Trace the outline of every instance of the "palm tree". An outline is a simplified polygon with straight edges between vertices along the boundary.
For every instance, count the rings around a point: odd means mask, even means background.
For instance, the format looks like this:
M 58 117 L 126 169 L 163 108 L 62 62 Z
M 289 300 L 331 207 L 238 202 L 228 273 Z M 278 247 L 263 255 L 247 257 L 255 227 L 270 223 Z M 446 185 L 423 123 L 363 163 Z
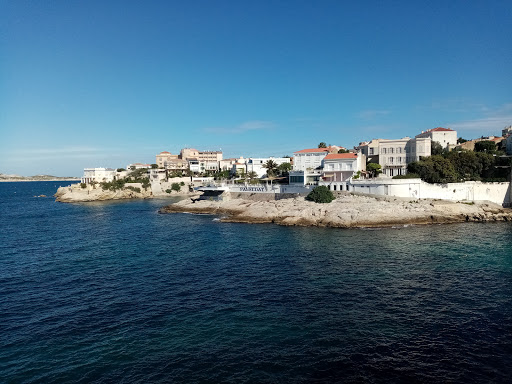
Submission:
M 278 166 L 278 164 L 274 161 L 270 159 L 262 166 L 267 169 L 267 177 L 271 177 L 277 174 Z

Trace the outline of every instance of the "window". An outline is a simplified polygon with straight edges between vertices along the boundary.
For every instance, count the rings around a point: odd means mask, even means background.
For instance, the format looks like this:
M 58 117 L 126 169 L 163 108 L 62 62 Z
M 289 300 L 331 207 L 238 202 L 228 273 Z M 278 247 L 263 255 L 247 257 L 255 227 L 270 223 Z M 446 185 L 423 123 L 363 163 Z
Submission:
M 389 148 L 389 153 L 393 154 L 394 152 L 394 148 Z
M 393 157 L 389 157 L 389 163 L 392 164 L 393 164 L 394 160 L 394 158 Z
M 382 148 L 382 154 L 386 154 L 386 148 Z
M 369 155 L 374 155 L 374 148 L 369 148 Z

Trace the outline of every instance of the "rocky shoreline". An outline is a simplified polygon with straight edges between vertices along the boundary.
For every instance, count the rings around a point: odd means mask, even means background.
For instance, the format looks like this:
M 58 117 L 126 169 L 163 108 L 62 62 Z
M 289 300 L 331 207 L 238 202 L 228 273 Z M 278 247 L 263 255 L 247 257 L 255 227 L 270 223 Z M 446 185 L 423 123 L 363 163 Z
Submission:
M 111 190 L 104 190 L 100 187 L 94 187 L 89 185 L 85 188 L 81 188 L 80 184 L 74 184 L 66 187 L 60 187 L 57 191 L 54 196 L 58 202 L 73 203 L 100 201 L 114 200 L 133 199 L 166 198 L 166 197 L 189 196 L 198 196 L 197 192 L 191 193 L 187 191 L 173 192 L 170 194 L 163 192 L 159 193 L 153 192 L 151 188 L 146 189 L 140 188 L 137 190 L 126 188 L 113 191 Z
M 223 222 L 264 223 L 271 223 L 290 226 L 309 226 L 346 228 L 367 227 L 381 227 L 469 222 L 512 221 L 512 209 L 502 207 L 496 204 L 488 202 L 455 202 L 443 200 L 416 200 L 387 197 L 377 197 L 346 194 L 327 204 L 319 204 L 307 201 L 302 197 L 272 201 L 255 201 L 240 199 L 224 201 L 215 201 L 187 199 L 161 208 L 159 213 L 191 213 L 220 215 Z

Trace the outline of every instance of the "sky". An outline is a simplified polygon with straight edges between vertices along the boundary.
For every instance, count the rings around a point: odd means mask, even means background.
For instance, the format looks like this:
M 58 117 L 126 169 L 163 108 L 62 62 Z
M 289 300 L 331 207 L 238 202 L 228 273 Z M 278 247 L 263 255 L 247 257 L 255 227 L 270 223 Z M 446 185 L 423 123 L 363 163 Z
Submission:
M 512 124 L 512 38 L 512 1 L 434 1 L 224 0 L 154 1 L 104 0 L 50 0 L 46 1 L 0 0 L 0 174 L 81 176 L 85 167 L 124 167 L 133 162 L 155 163 L 155 155 L 162 151 L 177 153 L 186 146 L 202 150 L 223 150 L 224 158 L 282 156 L 325 142 L 350 148 L 370 139 L 412 137 L 429 128 L 448 127 L 467 139 L 500 134 L 503 128 Z

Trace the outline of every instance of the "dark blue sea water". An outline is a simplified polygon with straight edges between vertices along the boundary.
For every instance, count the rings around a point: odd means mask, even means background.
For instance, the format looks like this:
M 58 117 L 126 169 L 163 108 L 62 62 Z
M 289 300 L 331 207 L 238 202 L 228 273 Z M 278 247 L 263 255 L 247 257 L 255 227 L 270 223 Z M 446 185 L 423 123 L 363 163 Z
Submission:
M 512 381 L 512 223 L 444 225 L 375 230 L 302 228 L 222 223 L 207 215 L 158 214 L 158 208 L 169 202 L 156 200 L 73 204 L 56 203 L 51 196 L 62 182 L 36 182 L 28 183 L 0 183 L 0 383 L 144 383 L 148 382 L 307 383 L 353 382 L 362 383 L 471 383 L 503 383 Z

